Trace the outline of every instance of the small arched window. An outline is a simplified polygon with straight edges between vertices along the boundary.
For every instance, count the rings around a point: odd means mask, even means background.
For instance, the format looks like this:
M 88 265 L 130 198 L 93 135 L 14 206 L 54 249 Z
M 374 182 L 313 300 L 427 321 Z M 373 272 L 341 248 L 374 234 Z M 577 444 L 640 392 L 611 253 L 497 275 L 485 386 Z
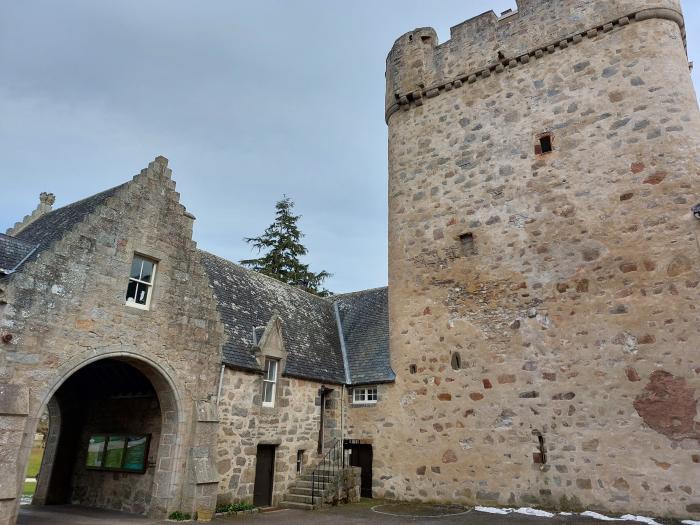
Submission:
M 461 369 L 461 358 L 458 352 L 454 352 L 452 355 L 451 362 L 451 366 L 453 370 L 457 370 Z

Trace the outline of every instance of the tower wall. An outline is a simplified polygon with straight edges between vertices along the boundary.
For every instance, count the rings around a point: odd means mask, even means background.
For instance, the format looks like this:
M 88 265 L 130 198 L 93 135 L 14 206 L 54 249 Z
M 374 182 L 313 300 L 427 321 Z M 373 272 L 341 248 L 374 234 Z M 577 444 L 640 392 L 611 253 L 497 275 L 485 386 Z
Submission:
M 700 516 L 700 430 L 696 399 L 700 396 L 699 222 L 689 213 L 698 196 L 700 116 L 688 68 L 679 4 L 672 0 L 604 1 L 519 1 L 519 12 L 499 19 L 491 12 L 454 27 L 451 40 L 440 46 L 419 36 L 434 36 L 430 29 L 418 29 L 419 43 L 402 36 L 387 59 L 387 115 L 389 131 L 389 282 L 392 365 L 398 379 L 383 395 L 381 421 L 390 431 L 374 435 L 375 496 L 515 505 L 525 504 L 679 516 Z M 552 153 L 537 154 L 541 134 L 551 133 Z

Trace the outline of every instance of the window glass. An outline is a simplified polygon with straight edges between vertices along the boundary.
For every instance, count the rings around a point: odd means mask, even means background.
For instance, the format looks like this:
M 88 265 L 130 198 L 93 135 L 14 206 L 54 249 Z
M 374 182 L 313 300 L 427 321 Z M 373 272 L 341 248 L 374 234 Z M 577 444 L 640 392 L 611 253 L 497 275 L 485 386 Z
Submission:
M 154 265 L 152 261 L 147 260 L 143 260 L 143 263 L 141 273 L 141 280 L 150 283 L 152 277 Z
M 141 269 L 143 261 L 144 260 L 139 257 L 134 257 L 132 264 L 130 273 L 130 277 L 135 279 L 139 279 L 141 274 Z

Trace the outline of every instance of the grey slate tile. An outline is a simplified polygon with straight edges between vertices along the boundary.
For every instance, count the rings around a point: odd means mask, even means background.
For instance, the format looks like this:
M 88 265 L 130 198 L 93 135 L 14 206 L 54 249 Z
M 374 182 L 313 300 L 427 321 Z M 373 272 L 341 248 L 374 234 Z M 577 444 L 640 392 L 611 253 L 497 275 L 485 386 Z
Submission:
M 0 273 L 9 273 L 15 270 L 23 261 L 27 257 L 28 257 L 37 246 L 36 245 L 4 234 L 0 234 Z
M 345 383 L 345 374 L 333 304 L 329 301 L 250 270 L 206 252 L 200 251 L 202 262 L 209 275 L 218 303 L 227 338 L 224 348 L 224 363 L 230 366 L 255 371 L 260 370 L 254 356 L 253 329 L 267 324 L 275 312 L 282 319 L 284 344 L 288 354 L 285 375 L 338 384 Z
M 391 367 L 389 345 L 388 288 L 384 287 L 335 296 L 331 298 L 338 306 L 350 372 L 350 379 L 352 384 L 366 384 L 390 382 L 395 380 L 395 374 Z

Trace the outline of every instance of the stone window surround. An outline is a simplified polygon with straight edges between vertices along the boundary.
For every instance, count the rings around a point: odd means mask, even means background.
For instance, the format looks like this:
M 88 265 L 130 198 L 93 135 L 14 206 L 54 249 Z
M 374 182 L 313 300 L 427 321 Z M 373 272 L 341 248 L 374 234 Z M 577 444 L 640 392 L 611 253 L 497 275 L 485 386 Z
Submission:
M 287 354 L 282 335 L 283 326 L 282 321 L 278 314 L 274 313 L 268 322 L 262 335 L 258 342 L 257 340 L 256 359 L 263 370 L 267 359 L 272 359 L 277 361 L 277 369 L 276 386 L 274 394 L 273 403 L 269 404 L 264 403 L 264 371 L 260 381 L 260 403 L 262 414 L 275 415 L 278 410 L 278 398 L 282 389 L 279 388 L 280 384 L 280 380 L 284 375 L 286 367 Z
M 124 273 L 127 277 L 127 286 L 129 281 L 128 278 L 134 257 L 139 256 L 150 260 L 156 263 L 157 267 L 154 271 L 151 288 L 148 301 L 148 308 L 145 308 L 141 305 L 135 305 L 124 302 L 124 306 L 129 306 L 129 308 L 125 308 L 125 312 L 144 313 L 151 311 L 158 302 L 162 294 L 161 287 L 155 283 L 156 271 L 160 274 L 167 275 L 167 255 L 160 250 L 147 246 L 144 242 L 128 239 L 125 248 L 125 253 L 130 253 L 131 257 L 125 263 Z
M 158 261 L 152 258 L 142 255 L 138 253 L 134 253 L 132 260 L 132 268 L 134 262 L 138 259 L 141 263 L 141 267 L 138 278 L 132 276 L 131 271 L 131 267 L 129 273 L 128 286 L 136 282 L 136 287 L 134 290 L 134 297 L 132 301 L 129 301 L 128 294 L 128 287 L 127 288 L 127 294 L 126 305 L 130 307 L 147 310 L 149 310 L 158 267 Z M 149 282 L 140 278 L 143 271 L 143 266 L 145 262 L 150 262 L 152 265 L 152 269 Z M 136 301 L 136 295 L 139 289 L 139 285 L 146 286 L 146 292 L 145 304 L 141 304 Z

